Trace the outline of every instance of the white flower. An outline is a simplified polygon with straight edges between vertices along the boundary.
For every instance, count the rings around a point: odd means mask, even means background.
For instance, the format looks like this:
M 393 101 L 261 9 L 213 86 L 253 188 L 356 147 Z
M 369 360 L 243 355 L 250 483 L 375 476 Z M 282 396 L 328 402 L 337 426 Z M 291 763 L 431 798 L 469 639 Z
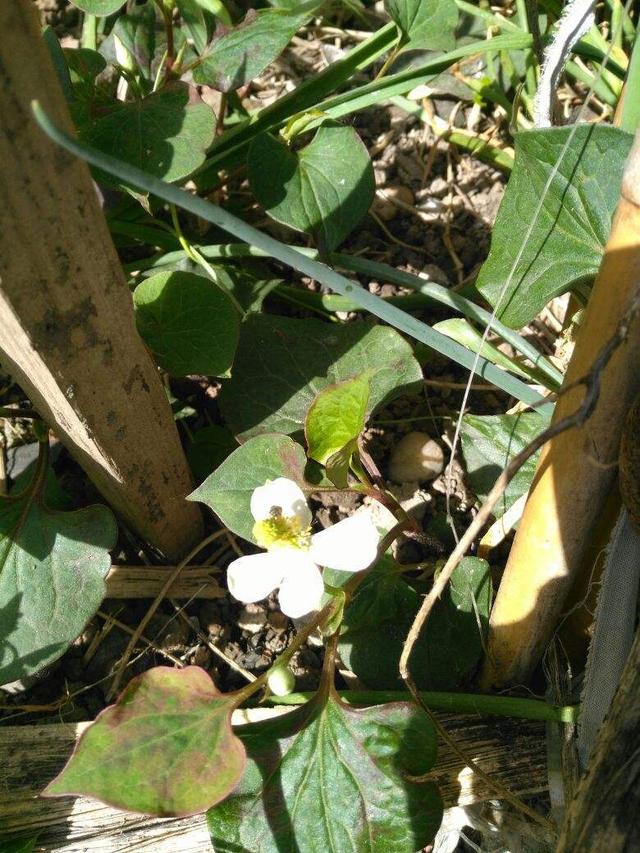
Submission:
M 352 573 L 367 569 L 376 558 L 380 534 L 369 511 L 360 512 L 316 534 L 311 534 L 310 528 L 312 517 L 303 492 L 296 483 L 286 478 L 279 478 L 253 490 L 250 507 L 256 523 L 253 530 L 256 541 L 266 552 L 242 557 L 233 561 L 227 569 L 228 587 L 233 596 L 246 604 L 265 599 L 274 589 L 279 589 L 279 602 L 282 612 L 294 619 L 319 609 L 324 589 L 321 572 L 321 566 Z

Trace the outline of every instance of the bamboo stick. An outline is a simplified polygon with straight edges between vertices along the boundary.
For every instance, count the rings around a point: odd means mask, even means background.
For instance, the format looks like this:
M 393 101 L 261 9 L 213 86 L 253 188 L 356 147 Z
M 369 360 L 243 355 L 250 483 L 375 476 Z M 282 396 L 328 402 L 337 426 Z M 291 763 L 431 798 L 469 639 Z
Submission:
M 123 599 L 155 598 L 161 590 L 174 566 L 145 566 L 113 565 L 106 579 L 106 598 Z M 216 599 L 225 597 L 227 593 L 220 585 L 214 575 L 212 567 L 191 567 L 184 570 L 177 578 L 170 591 L 171 599 Z
M 0 787 L 0 841 L 12 834 L 38 833 L 37 851 L 46 850 L 52 853 L 85 853 L 89 850 L 101 853 L 118 853 L 138 849 L 162 853 L 211 853 L 204 816 L 185 819 L 161 819 L 128 814 L 84 798 L 39 799 L 37 794 L 60 770 L 68 758 L 75 742 L 89 723 L 0 727 L 0 753 L 3 769 Z M 520 720 L 483 719 L 475 716 L 442 715 L 441 719 L 458 743 L 474 757 L 487 773 L 493 775 L 521 796 L 544 794 L 547 786 L 545 724 Z M 440 787 L 446 806 L 463 805 L 492 798 L 495 792 L 487 790 L 445 745 L 441 745 L 434 779 Z M 235 713 L 234 723 L 239 724 L 256 715 L 266 716 L 286 709 L 254 709 Z
M 31 116 L 31 99 L 38 98 L 60 126 L 71 132 L 71 119 L 50 58 L 41 37 L 35 4 L 27 0 L 0 3 L 0 329 L 0 355 L 3 364 L 30 397 L 34 405 L 109 502 L 137 534 L 172 559 L 179 559 L 202 535 L 202 519 L 197 505 L 184 500 L 193 483 L 158 372 L 136 330 L 130 292 L 107 228 L 87 166 L 52 144 L 39 129 Z
M 584 425 L 557 435 L 542 451 L 527 505 L 513 544 L 491 616 L 487 656 L 480 682 L 485 686 L 524 681 L 540 659 L 556 627 L 568 593 L 587 554 L 591 535 L 615 482 L 621 434 L 627 409 L 640 387 L 640 324 L 636 315 L 626 341 L 615 352 L 601 375 L 599 398 L 594 412 Z M 565 387 L 587 375 L 597 354 L 612 339 L 640 292 L 640 134 L 636 137 L 624 174 L 620 198 L 604 256 L 567 371 Z M 560 396 L 554 414 L 554 423 L 576 410 L 584 393 L 580 386 Z

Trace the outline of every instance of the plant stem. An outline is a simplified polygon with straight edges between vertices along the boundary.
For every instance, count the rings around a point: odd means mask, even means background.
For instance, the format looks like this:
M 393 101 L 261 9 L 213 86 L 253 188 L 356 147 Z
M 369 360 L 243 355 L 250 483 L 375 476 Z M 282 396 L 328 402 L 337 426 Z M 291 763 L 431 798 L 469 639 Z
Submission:
M 563 723 L 575 723 L 578 717 L 579 705 L 556 706 L 541 700 L 534 699 L 483 694 L 452 693 L 429 691 L 421 691 L 419 695 L 428 707 L 433 710 L 464 714 L 476 714 L 486 716 L 501 716 L 515 718 Z M 339 692 L 339 696 L 347 703 L 357 705 L 380 704 L 408 700 L 410 696 L 407 691 L 397 690 L 347 690 Z M 278 697 L 269 697 L 262 702 L 271 705 L 302 705 L 315 695 L 309 692 L 300 692 Z
M 86 49 L 95 50 L 97 49 L 97 26 L 98 20 L 96 16 L 86 13 L 84 15 L 81 38 L 81 47 Z
M 636 35 L 621 100 L 621 107 L 620 128 L 631 133 L 635 132 L 640 125 L 640 36 Z
M 516 331 L 503 324 L 488 311 L 462 296 L 437 283 L 381 263 L 342 253 L 335 253 L 330 256 L 331 262 L 338 268 L 410 288 L 417 293 L 383 299 L 390 305 L 397 305 L 409 309 L 435 302 L 446 306 L 458 312 L 467 318 L 485 325 L 489 322 L 492 330 L 533 363 L 547 378 L 549 388 L 555 390 L 562 384 L 562 373 L 529 342 Z M 349 296 L 334 294 L 318 294 L 281 284 L 275 291 L 316 309 L 322 308 L 328 311 L 360 311 L 365 310 L 360 302 Z M 234 244 L 215 244 L 208 246 L 198 246 L 198 252 L 210 259 L 231 259 L 245 257 L 274 257 L 252 245 Z M 183 256 L 184 252 L 176 251 L 163 256 L 139 260 L 124 266 L 126 272 L 141 271 L 173 264 Z M 316 250 L 297 246 L 297 251 L 311 258 L 318 258 Z
M 225 293 L 238 311 L 243 318 L 246 312 L 233 293 L 221 285 L 219 281 L 214 268 L 208 262 L 189 242 L 182 232 L 179 222 L 176 206 L 170 203 L 170 212 L 175 233 L 187 256 L 195 263 L 202 267 L 212 281 L 219 289 Z
M 506 392 L 528 404 L 539 406 L 541 411 L 548 412 L 552 406 L 540 393 L 519 379 L 496 367 L 485 359 L 453 341 L 427 324 L 385 302 L 354 281 L 349 279 L 322 263 L 312 260 L 303 253 L 258 230 L 224 209 L 157 178 L 133 166 L 83 143 L 62 131 L 51 121 L 38 102 L 32 102 L 32 110 L 38 124 L 49 137 L 68 151 L 117 177 L 127 184 L 155 195 L 169 203 L 174 204 L 221 228 L 238 239 L 254 246 L 283 263 L 339 293 L 351 296 L 363 308 L 402 332 L 474 371 Z

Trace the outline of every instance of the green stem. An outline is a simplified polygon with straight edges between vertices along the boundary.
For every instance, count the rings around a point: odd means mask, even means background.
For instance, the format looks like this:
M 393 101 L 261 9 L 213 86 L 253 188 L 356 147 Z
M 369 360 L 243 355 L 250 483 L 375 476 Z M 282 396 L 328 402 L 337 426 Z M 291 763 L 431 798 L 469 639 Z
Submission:
M 464 714 L 476 714 L 484 716 L 499 716 L 562 723 L 575 723 L 578 717 L 579 705 L 558 706 L 552 705 L 542 700 L 482 694 L 450 693 L 425 691 L 419 694 L 429 709 L 433 710 Z M 410 700 L 410 695 L 405 691 L 346 690 L 337 692 L 341 699 L 349 704 L 360 705 L 379 704 Z M 268 697 L 263 703 L 271 705 L 302 705 L 314 696 L 314 693 L 301 692 L 278 697 Z
M 640 36 L 637 35 L 635 39 L 623 93 L 623 99 L 620 125 L 621 129 L 634 133 L 640 125 Z
M 98 20 L 96 16 L 86 13 L 85 12 L 83 21 L 80 47 L 96 51 L 97 47 L 97 30 Z
M 341 253 L 334 253 L 330 258 L 333 264 L 350 272 L 362 274 L 415 290 L 414 294 L 383 299 L 390 305 L 400 305 L 404 308 L 412 308 L 435 302 L 450 308 L 470 319 L 485 325 L 489 322 L 493 330 L 543 372 L 554 390 L 561 386 L 563 379 L 562 373 L 531 344 L 516 331 L 492 317 L 491 313 L 473 302 L 441 285 L 381 263 Z M 307 306 L 321 307 L 328 311 L 360 311 L 365 309 L 359 301 L 349 296 L 330 294 L 317 294 L 282 285 L 275 289 L 288 297 L 294 292 L 298 302 L 305 302 Z M 229 259 L 245 257 L 274 257 L 272 255 L 249 245 L 235 244 L 217 244 L 208 246 L 199 246 L 198 250 L 209 259 Z M 123 265 L 127 272 L 142 271 L 172 264 L 184 257 L 184 252 L 177 251 L 158 257 L 144 259 Z M 298 247 L 297 251 L 311 258 L 318 258 L 317 250 Z
M 32 102 L 33 114 L 41 129 L 55 142 L 71 153 L 116 177 L 124 183 L 157 196 L 167 202 L 178 206 L 222 229 L 242 241 L 254 246 L 288 266 L 341 294 L 350 296 L 363 308 L 395 328 L 457 362 L 468 369 L 475 369 L 479 375 L 514 397 L 548 414 L 553 407 L 535 389 L 443 335 L 436 330 L 396 307 L 388 304 L 355 282 L 339 274 L 325 264 L 312 260 L 297 250 L 258 230 L 224 209 L 79 141 L 58 128 L 49 118 L 38 102 Z
M 185 253 L 193 262 L 202 267 L 212 281 L 219 289 L 225 293 L 238 311 L 243 318 L 246 312 L 233 293 L 229 290 L 220 284 L 215 270 L 196 248 L 192 246 L 183 233 L 180 226 L 176 206 L 170 203 L 170 212 L 175 233 Z

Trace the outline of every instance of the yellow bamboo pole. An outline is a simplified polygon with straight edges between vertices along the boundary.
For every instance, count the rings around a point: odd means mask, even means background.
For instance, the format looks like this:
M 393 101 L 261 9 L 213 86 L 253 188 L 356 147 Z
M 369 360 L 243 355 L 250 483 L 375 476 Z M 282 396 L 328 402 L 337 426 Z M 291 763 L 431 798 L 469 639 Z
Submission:
M 640 387 L 640 324 L 636 316 L 626 340 L 617 350 L 602 373 L 598 402 L 590 419 L 582 426 L 560 434 L 543 448 L 530 494 L 499 589 L 491 617 L 486 663 L 480 679 L 484 687 L 524 681 L 539 661 L 557 625 L 569 591 L 588 551 L 591 535 L 616 480 L 620 438 L 627 410 Z M 603 259 L 567 371 L 565 388 L 587 375 L 598 353 L 614 336 L 619 325 L 640 295 L 640 134 L 637 135 L 625 169 L 620 199 Z M 554 423 L 577 409 L 584 391 L 579 386 L 560 396 L 554 415 Z

